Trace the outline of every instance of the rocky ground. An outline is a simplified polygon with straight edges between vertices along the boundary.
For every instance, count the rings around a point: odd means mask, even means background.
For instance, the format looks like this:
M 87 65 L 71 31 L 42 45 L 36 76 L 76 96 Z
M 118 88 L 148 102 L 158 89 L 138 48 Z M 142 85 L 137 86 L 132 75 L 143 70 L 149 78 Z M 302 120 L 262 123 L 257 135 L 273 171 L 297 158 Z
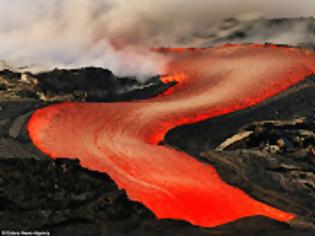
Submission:
M 49 231 L 53 235 L 93 235 L 97 236 L 102 235 L 188 235 L 235 235 L 236 231 L 240 235 L 309 235 L 309 230 L 295 227 L 260 217 L 245 219 L 214 229 L 203 229 L 186 223 L 173 220 L 157 220 L 152 213 L 140 204 L 128 200 L 125 193 L 117 188 L 113 181 L 106 175 L 85 170 L 81 168 L 77 162 L 65 160 L 52 161 L 48 160 L 43 161 L 10 159 L 0 161 L 1 170 L 0 175 L 0 225 L 3 230 L 34 230 Z
M 0 71 L 0 101 L 26 101 L 57 102 L 68 101 L 91 102 L 95 101 L 104 102 L 127 100 L 143 99 L 155 96 L 159 94 L 170 86 L 162 83 L 157 76 L 148 79 L 144 82 L 140 82 L 134 78 L 117 78 L 108 70 L 92 67 L 74 70 L 60 70 L 56 69 L 52 71 L 35 74 L 28 72 L 14 72 L 10 70 L 4 70 Z
M 162 84 L 157 76 L 142 84 L 131 78 L 116 79 L 109 71 L 96 68 L 66 71 L 60 70 L 40 74 L 20 73 L 5 70 L 0 73 L 0 230 L 48 230 L 54 235 L 207 235 L 250 235 L 315 235 L 315 153 L 314 149 L 315 137 L 315 126 L 312 119 L 315 96 L 315 81 L 310 78 L 279 95 L 261 104 L 246 110 L 198 123 L 177 128 L 169 132 L 163 145 L 170 145 L 189 153 L 200 160 L 215 166 L 224 180 L 244 190 L 253 197 L 274 206 L 297 214 L 298 218 L 287 224 L 260 217 L 252 217 L 211 229 L 206 229 L 193 226 L 187 223 L 173 220 L 159 220 L 141 204 L 130 201 L 107 175 L 86 170 L 80 167 L 78 162 L 66 160 L 53 161 L 38 151 L 29 140 L 25 127 L 31 113 L 38 108 L 55 102 L 66 101 L 112 101 L 131 100 L 152 97 L 171 86 Z

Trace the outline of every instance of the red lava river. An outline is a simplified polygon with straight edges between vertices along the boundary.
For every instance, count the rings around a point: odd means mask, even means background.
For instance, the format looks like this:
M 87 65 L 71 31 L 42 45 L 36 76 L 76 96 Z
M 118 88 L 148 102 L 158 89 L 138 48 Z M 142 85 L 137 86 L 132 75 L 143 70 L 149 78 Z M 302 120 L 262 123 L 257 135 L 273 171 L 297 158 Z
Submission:
M 121 189 L 125 189 L 130 199 L 140 202 L 153 211 L 158 218 L 168 218 L 185 220 L 199 226 L 212 227 L 227 223 L 244 217 L 260 215 L 283 221 L 294 219 L 294 215 L 256 201 L 241 190 L 225 183 L 212 166 L 200 162 L 184 153 L 166 146 L 157 145 L 164 137 L 168 130 L 177 126 L 207 119 L 249 107 L 280 93 L 314 72 L 315 66 L 315 57 L 312 51 L 272 45 L 227 45 L 201 50 L 171 50 L 167 52 L 172 58 L 168 68 L 168 76 L 163 78 L 164 81 L 175 80 L 179 83 L 161 96 L 141 101 L 114 103 L 65 103 L 48 106 L 35 112 L 28 123 L 28 131 L 32 140 L 37 147 L 54 159 L 59 157 L 78 158 L 83 166 L 93 170 L 108 173 Z

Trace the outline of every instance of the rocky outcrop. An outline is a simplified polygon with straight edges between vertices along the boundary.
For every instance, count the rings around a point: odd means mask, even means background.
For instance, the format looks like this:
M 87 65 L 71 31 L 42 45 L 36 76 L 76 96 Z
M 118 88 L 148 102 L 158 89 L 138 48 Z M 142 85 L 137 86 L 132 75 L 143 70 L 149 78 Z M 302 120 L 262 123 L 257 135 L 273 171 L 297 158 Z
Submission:
M 98 68 L 81 68 L 83 69 L 63 70 L 56 69 L 52 71 L 35 74 L 28 72 L 16 72 L 8 70 L 0 71 L 0 99 L 5 101 L 34 100 L 38 100 L 44 102 L 82 101 L 91 101 L 107 102 L 125 100 L 143 99 L 156 96 L 174 84 L 165 84 L 160 80 L 158 76 L 149 78 L 145 81 L 141 82 L 134 78 L 119 78 L 114 76 L 109 70 Z
M 312 225 L 315 229 L 315 158 L 314 151 L 315 137 L 312 124 L 307 123 L 306 119 L 297 119 L 290 121 L 273 121 L 255 122 L 241 129 L 239 134 L 234 135 L 233 137 L 240 137 L 245 131 L 251 134 L 238 140 L 234 138 L 235 142 L 222 142 L 227 146 L 220 144 L 220 152 L 216 152 L 211 150 L 201 153 L 201 157 L 215 166 L 225 181 L 233 185 L 243 189 L 255 198 L 274 206 L 293 212 L 301 217 L 300 222 L 306 225 Z

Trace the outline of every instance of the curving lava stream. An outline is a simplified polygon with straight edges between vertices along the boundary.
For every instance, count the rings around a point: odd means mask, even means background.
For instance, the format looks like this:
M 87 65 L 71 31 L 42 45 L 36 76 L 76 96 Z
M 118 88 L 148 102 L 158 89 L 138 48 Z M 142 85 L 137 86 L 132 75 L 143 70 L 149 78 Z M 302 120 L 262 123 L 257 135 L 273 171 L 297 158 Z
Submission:
M 285 90 L 314 72 L 315 66 L 315 54 L 308 50 L 270 45 L 228 45 L 202 50 L 171 50 L 167 52 L 172 58 L 167 71 L 169 76 L 162 77 L 164 81 L 177 80 L 177 85 L 158 97 L 142 101 L 114 103 L 64 103 L 54 105 L 35 111 L 28 124 L 28 131 L 33 142 L 41 150 L 53 158 L 66 157 L 80 159 L 81 165 L 92 170 L 104 172 L 111 176 L 120 188 L 125 189 L 130 199 L 141 202 L 160 218 L 182 219 L 199 226 L 212 227 L 236 220 L 243 217 L 261 215 L 281 221 L 290 221 L 295 215 L 277 209 L 255 200 L 239 189 L 224 183 L 212 166 L 202 163 L 184 153 L 166 146 L 156 145 L 162 140 L 167 131 L 179 125 L 190 123 L 225 114 L 252 106 Z

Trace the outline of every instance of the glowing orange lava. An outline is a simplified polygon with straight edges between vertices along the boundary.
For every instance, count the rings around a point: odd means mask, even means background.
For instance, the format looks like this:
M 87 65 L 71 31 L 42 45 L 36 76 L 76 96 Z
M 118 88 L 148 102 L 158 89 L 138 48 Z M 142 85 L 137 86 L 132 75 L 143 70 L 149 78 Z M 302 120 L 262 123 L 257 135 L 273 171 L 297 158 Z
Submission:
M 287 222 L 295 216 L 255 200 L 239 189 L 224 183 L 213 167 L 200 162 L 185 153 L 163 146 L 155 145 L 162 140 L 168 130 L 179 125 L 190 123 L 225 114 L 254 105 L 283 91 L 313 73 L 315 66 L 315 53 L 306 50 L 270 45 L 230 45 L 200 50 L 181 50 L 169 51 L 173 58 L 169 64 L 168 72 L 170 76 L 161 78 L 164 82 L 177 81 L 177 85 L 161 96 L 143 101 L 115 103 L 66 103 L 54 105 L 36 111 L 28 124 L 28 131 L 35 145 L 54 159 L 60 157 L 79 158 L 82 166 L 94 170 L 104 172 L 111 176 L 120 188 L 125 189 L 130 199 L 141 202 L 155 213 L 156 217 L 186 220 L 196 225 L 210 227 L 219 225 L 249 216 L 260 215 Z

